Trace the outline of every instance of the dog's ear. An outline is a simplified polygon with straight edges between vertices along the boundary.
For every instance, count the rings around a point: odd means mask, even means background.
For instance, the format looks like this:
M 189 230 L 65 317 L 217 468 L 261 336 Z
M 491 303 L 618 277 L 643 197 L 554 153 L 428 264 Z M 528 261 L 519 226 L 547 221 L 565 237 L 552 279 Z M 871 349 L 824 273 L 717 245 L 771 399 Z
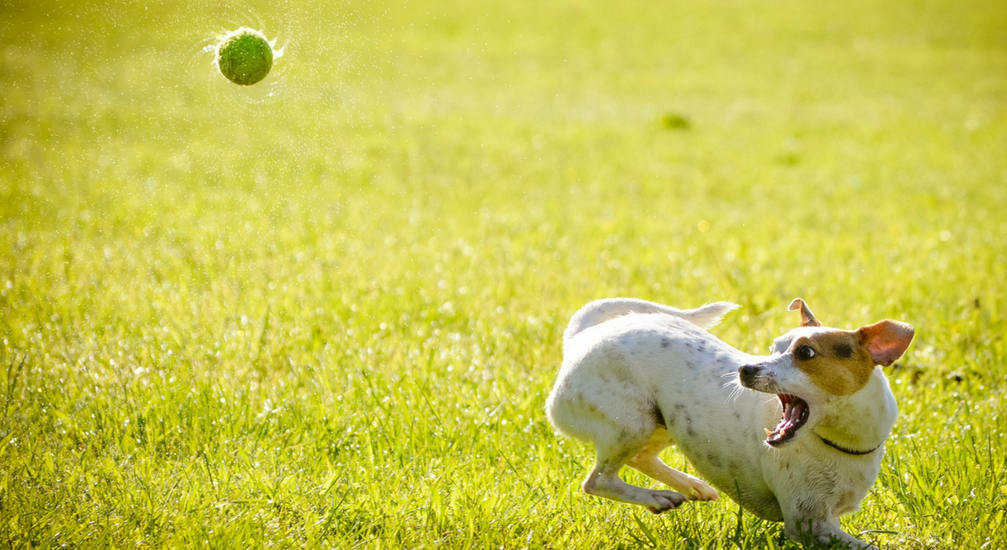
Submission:
M 801 298 L 795 298 L 788 307 L 788 311 L 800 310 L 802 321 L 801 326 L 810 326 L 817 327 L 822 325 L 815 317 L 810 309 Z
M 878 365 L 889 366 L 903 355 L 914 337 L 915 331 L 914 326 L 898 321 L 885 320 L 875 324 L 862 327 L 856 332 L 861 343 L 871 355 L 873 361 Z

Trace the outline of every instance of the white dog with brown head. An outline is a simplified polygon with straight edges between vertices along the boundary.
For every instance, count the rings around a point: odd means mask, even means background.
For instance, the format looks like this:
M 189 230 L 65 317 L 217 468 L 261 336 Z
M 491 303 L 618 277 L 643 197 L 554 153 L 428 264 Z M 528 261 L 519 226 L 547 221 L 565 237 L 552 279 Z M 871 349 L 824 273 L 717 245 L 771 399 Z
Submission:
M 547 401 L 547 414 L 556 428 L 567 435 L 594 443 L 597 463 L 582 485 L 586 493 L 645 506 L 656 514 L 677 507 L 687 500 L 717 500 L 716 486 L 754 514 L 767 520 L 784 521 L 788 537 L 803 542 L 837 540 L 857 548 L 872 548 L 842 531 L 837 517 L 855 511 L 878 476 L 883 447 L 897 416 L 897 407 L 882 369 L 902 356 L 915 334 L 912 325 L 887 320 L 852 331 L 823 327 L 800 298 L 789 305 L 802 313 L 802 326 L 775 340 L 770 356 L 753 356 L 729 346 L 704 329 L 738 306 L 721 301 L 692 310 L 681 310 L 646 301 L 622 298 L 592 302 L 575 314 L 564 336 L 564 361 L 554 388 Z M 668 467 L 658 456 L 661 450 L 674 443 L 707 482 Z M 627 484 L 617 474 L 626 464 L 670 486 L 674 491 L 645 489 Z

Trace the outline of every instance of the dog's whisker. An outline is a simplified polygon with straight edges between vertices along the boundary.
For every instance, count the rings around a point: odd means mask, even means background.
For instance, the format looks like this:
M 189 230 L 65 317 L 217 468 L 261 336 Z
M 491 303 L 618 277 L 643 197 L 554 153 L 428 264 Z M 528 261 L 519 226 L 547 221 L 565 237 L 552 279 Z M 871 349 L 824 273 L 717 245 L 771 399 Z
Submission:
M 740 378 L 736 377 L 724 381 L 720 386 L 726 388 L 730 386 L 736 387 L 740 386 Z
M 726 398 L 724 402 L 726 405 L 735 401 L 748 389 L 741 385 L 739 377 L 735 377 L 721 386 L 725 388 L 731 387 L 731 391 Z
M 739 387 L 736 388 L 730 393 L 725 401 L 725 404 L 734 402 L 741 396 L 743 388 Z
M 736 400 L 739 395 L 738 389 L 734 388 L 728 395 L 725 400 L 724 402 L 727 403 L 734 402 L 732 401 Z

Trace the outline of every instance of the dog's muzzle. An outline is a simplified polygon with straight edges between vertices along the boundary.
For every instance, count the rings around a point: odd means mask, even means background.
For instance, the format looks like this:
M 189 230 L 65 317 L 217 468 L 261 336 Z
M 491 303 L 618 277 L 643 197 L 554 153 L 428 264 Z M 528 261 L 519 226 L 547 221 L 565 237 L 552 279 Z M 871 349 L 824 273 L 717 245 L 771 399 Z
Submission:
M 774 430 L 766 429 L 766 443 L 771 446 L 780 446 L 793 438 L 801 427 L 808 421 L 810 414 L 808 403 L 804 400 L 794 395 L 782 393 L 777 393 L 783 412 L 781 420 Z M 740 384 L 746 388 L 769 393 L 776 393 L 775 389 L 768 388 L 764 378 L 759 385 L 759 378 L 762 374 L 765 367 L 761 365 L 746 365 L 738 368 Z M 776 385 L 771 383 L 771 387 Z
M 756 378 L 762 369 L 762 367 L 754 365 L 747 365 L 739 368 L 739 377 L 741 384 L 745 387 L 750 388 L 754 383 Z

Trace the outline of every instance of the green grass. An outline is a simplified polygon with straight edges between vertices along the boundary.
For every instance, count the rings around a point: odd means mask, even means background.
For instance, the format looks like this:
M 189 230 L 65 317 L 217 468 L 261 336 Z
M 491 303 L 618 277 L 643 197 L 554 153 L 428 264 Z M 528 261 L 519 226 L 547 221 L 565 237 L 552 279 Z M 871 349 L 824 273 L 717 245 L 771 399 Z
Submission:
M 1007 548 L 1007 437 L 1005 343 L 1007 235 L 1007 5 L 999 1 L 707 2 L 358 2 L 194 3 L 0 2 L 0 546 L 45 547 L 615 548 L 794 548 L 778 525 L 757 520 L 726 499 L 655 517 L 637 508 L 585 496 L 577 489 L 593 457 L 589 446 L 555 436 L 542 407 L 561 358 L 560 335 L 569 316 L 587 300 L 624 294 L 687 307 L 725 298 L 744 305 L 714 332 L 745 351 L 761 351 L 796 322 L 788 300 L 801 295 L 827 325 L 851 328 L 889 317 L 915 324 L 917 340 L 889 375 L 901 410 L 877 484 L 844 528 L 892 548 Z M 215 34 L 243 25 L 259 27 L 286 47 L 270 80 L 245 91 L 215 75 L 204 47 Z M 669 449 L 666 460 L 688 470 L 683 458 Z

